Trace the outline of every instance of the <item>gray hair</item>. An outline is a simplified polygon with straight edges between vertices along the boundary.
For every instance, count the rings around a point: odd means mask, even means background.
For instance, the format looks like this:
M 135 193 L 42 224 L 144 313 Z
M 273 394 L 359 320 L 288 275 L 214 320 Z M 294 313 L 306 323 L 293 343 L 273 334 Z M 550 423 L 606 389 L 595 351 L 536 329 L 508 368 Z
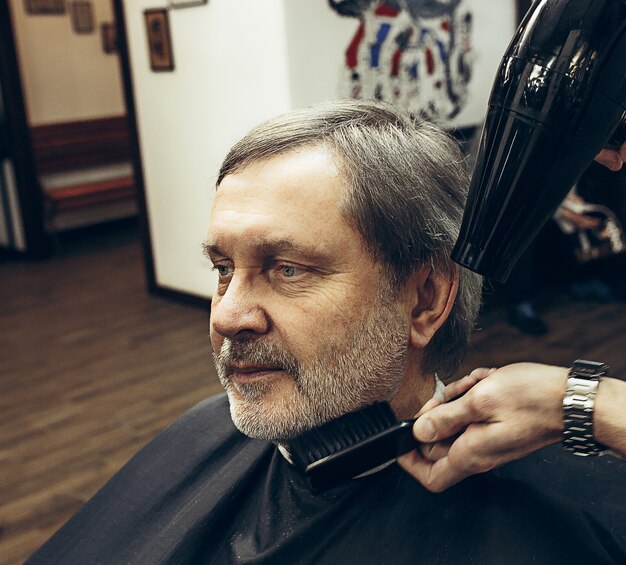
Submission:
M 416 120 L 381 102 L 345 100 L 326 103 L 288 113 L 260 124 L 234 145 L 224 160 L 217 179 L 217 187 L 225 176 L 239 171 L 252 163 L 307 146 L 324 145 L 333 153 L 347 185 L 341 203 L 345 218 L 360 234 L 371 257 L 384 266 L 391 289 L 398 293 L 417 268 L 428 264 L 437 272 L 452 275 L 458 269 L 450 257 L 460 226 L 469 180 L 463 154 L 455 141 L 432 123 Z M 459 290 L 450 315 L 425 350 L 424 369 L 446 377 L 452 375 L 463 358 L 480 304 L 482 279 L 477 274 L 459 268 Z

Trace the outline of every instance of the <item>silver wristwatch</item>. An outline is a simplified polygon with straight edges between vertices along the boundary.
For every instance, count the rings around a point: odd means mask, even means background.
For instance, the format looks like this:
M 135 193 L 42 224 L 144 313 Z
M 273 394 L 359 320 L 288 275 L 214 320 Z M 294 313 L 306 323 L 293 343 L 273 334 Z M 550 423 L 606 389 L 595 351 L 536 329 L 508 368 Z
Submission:
M 593 427 L 593 417 L 595 405 L 595 400 L 600 377 L 608 374 L 608 365 L 602 363 L 584 360 L 576 360 L 573 364 L 568 375 L 566 391 L 563 402 L 564 427 L 562 444 L 565 449 L 572 451 L 575 455 L 584 456 L 596 456 L 608 449 L 594 440 Z

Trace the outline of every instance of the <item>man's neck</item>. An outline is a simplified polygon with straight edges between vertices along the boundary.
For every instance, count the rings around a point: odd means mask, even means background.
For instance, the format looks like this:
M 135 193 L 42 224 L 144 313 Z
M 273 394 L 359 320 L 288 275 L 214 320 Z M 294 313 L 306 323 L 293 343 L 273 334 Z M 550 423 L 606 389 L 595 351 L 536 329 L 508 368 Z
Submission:
M 436 386 L 436 379 L 434 374 L 430 373 L 424 373 L 416 369 L 412 371 L 409 367 L 406 377 L 397 393 L 390 403 L 396 415 L 400 419 L 406 419 L 414 417 L 425 403 L 434 396 Z M 410 367 L 420 367 L 421 363 L 417 364 L 411 364 Z

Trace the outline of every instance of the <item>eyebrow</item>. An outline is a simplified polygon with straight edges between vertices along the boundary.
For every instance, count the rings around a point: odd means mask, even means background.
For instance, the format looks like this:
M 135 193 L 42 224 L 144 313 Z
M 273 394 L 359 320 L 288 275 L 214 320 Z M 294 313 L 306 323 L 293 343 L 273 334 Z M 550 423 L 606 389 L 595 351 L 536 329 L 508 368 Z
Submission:
M 204 241 L 201 243 L 202 251 L 203 255 L 209 259 L 213 256 L 218 255 L 222 255 L 217 245 L 213 244 Z
M 288 239 L 278 239 L 274 240 L 264 239 L 256 242 L 252 245 L 254 252 L 257 256 L 266 258 L 273 257 L 283 254 L 289 254 L 315 261 L 328 261 L 328 256 L 313 249 L 313 248 L 298 244 Z M 216 256 L 228 256 L 220 248 L 218 244 L 205 241 L 202 244 L 203 254 L 210 258 Z

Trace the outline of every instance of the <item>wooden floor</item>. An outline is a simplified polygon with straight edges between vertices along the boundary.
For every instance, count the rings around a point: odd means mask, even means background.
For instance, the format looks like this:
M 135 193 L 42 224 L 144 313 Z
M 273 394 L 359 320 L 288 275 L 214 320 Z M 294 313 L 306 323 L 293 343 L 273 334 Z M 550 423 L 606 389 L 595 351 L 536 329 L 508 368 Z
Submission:
M 20 563 L 88 499 L 131 455 L 190 406 L 217 391 L 219 385 L 213 371 L 208 338 L 208 312 L 203 308 L 183 305 L 149 295 L 145 290 L 141 248 L 134 229 L 126 228 L 110 234 L 91 234 L 87 243 L 63 242 L 60 253 L 52 260 L 41 263 L 7 263 L 0 265 L 0 462 L 0 564 Z
M 141 247 L 133 225 L 85 236 L 79 241 L 64 241 L 54 259 L 39 263 L 0 262 L 0 560 L 1 565 L 19 564 L 38 547 L 146 442 L 197 401 L 220 390 L 211 362 L 208 338 L 208 315 L 204 308 L 185 305 L 149 295 L 145 290 Z M 626 303 L 600 304 L 574 302 L 557 294 L 544 301 L 545 318 L 552 330 L 543 338 L 526 337 L 506 324 L 501 310 L 492 306 L 483 316 L 462 373 L 478 365 L 494 366 L 521 359 L 566 364 L 578 356 L 607 361 L 615 374 L 626 375 Z

